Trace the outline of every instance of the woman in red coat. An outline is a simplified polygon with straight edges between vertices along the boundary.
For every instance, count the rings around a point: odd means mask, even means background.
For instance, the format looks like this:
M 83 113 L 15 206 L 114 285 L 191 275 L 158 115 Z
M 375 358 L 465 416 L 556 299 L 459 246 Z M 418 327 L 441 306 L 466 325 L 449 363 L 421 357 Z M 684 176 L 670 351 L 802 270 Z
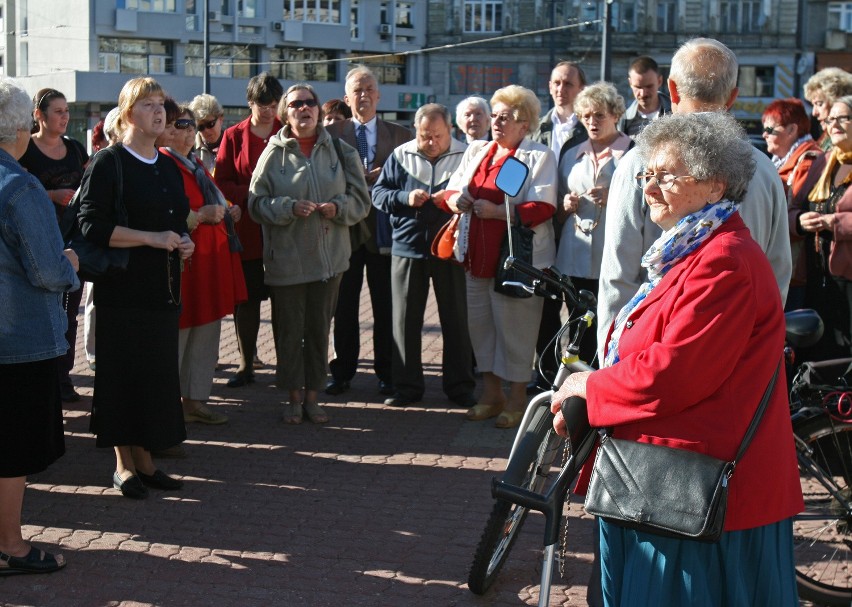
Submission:
M 241 255 L 244 275 L 249 299 L 238 306 L 234 313 L 235 322 L 241 359 L 237 372 L 227 383 L 228 387 L 241 387 L 254 381 L 253 364 L 256 352 L 256 345 L 260 324 L 260 303 L 269 296 L 264 281 L 263 251 L 261 226 L 249 217 L 247 204 L 249 187 L 254 169 L 271 136 L 283 127 L 277 116 L 278 103 L 283 94 L 283 88 L 279 81 L 266 71 L 250 79 L 247 89 L 247 99 L 251 114 L 248 118 L 225 131 L 217 154 L 214 176 L 215 182 L 227 200 L 241 209 L 242 219 L 237 225 L 237 233 L 243 247 Z
M 665 231 L 642 258 L 649 279 L 619 314 L 609 334 L 604 369 L 571 375 L 552 400 L 555 413 L 565 398 L 576 395 L 587 399 L 589 419 L 594 427 L 611 427 L 615 437 L 701 452 L 720 459 L 732 460 L 780 359 L 784 340 L 784 320 L 779 291 L 766 257 L 750 235 L 737 210 L 755 167 L 743 130 L 725 113 L 674 114 L 657 120 L 644 130 L 637 144 L 648 171 L 638 176 L 652 220 Z M 778 378 L 766 410 L 751 443 L 731 478 L 725 532 L 715 545 L 663 537 L 600 521 L 601 578 L 605 605 L 685 605 L 714 607 L 740 605 L 797 606 L 791 517 L 803 508 L 783 373 Z M 554 422 L 558 432 L 565 433 L 561 413 Z

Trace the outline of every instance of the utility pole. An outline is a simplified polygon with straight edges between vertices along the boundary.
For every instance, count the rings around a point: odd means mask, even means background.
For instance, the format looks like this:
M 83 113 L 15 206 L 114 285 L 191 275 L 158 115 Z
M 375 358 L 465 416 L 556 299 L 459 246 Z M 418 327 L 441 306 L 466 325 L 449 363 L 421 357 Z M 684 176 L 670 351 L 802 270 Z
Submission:
M 603 0 L 604 7 L 603 22 L 603 29 L 601 55 L 601 80 L 606 81 L 611 81 L 611 28 L 612 15 L 611 6 L 614 0 Z
M 209 0 L 203 0 L 203 64 L 204 68 L 203 77 L 203 92 L 209 95 L 210 91 L 209 53 Z

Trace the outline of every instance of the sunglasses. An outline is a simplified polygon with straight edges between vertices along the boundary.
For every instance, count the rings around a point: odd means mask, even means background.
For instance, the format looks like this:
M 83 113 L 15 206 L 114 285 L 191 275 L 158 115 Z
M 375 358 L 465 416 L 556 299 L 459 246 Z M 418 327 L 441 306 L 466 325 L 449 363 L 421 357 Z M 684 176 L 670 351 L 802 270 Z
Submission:
M 201 122 L 197 123 L 197 129 L 199 132 L 214 128 L 220 118 L 216 118 L 212 120 L 207 122 Z
M 305 107 L 312 108 L 319 106 L 315 99 L 298 99 L 292 101 L 287 104 L 287 107 L 291 109 L 295 109 L 299 110 Z
M 193 120 L 189 119 L 179 119 L 174 122 L 174 128 L 181 130 L 184 130 L 195 126 Z

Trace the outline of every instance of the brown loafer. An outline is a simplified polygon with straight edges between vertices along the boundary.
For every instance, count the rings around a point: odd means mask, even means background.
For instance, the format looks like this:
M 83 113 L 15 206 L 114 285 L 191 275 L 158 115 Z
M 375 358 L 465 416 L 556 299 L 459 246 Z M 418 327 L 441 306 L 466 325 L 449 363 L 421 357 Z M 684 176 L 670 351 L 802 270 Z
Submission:
M 485 404 L 477 404 L 466 411 L 466 419 L 473 421 L 477 421 L 489 419 L 499 415 L 504 410 L 504 405 L 500 404 L 489 405 Z

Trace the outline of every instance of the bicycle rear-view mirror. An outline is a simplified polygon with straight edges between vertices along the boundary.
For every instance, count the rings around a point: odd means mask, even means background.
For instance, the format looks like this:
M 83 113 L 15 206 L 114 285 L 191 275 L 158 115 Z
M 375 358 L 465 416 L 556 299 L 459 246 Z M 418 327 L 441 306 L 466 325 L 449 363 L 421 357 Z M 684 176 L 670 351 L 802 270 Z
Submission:
M 526 164 L 512 156 L 508 156 L 505 160 L 495 180 L 496 186 L 505 194 L 510 197 L 514 197 L 519 193 L 525 182 L 529 172 L 529 168 Z

